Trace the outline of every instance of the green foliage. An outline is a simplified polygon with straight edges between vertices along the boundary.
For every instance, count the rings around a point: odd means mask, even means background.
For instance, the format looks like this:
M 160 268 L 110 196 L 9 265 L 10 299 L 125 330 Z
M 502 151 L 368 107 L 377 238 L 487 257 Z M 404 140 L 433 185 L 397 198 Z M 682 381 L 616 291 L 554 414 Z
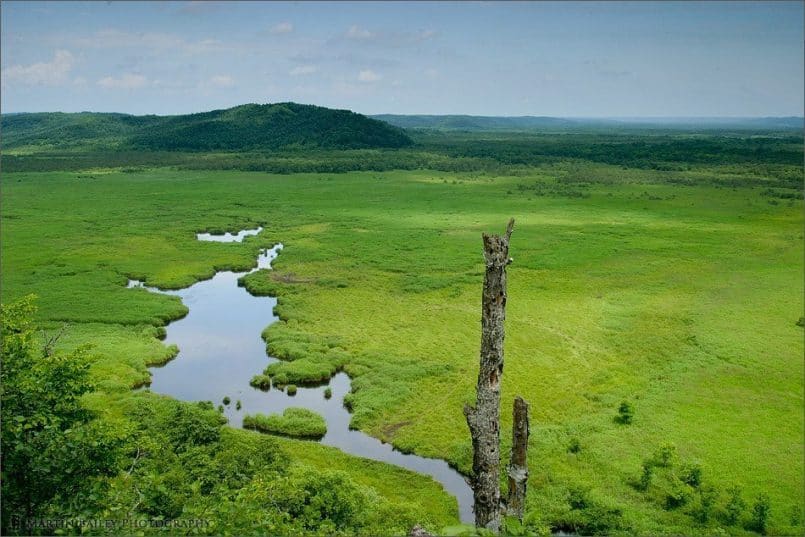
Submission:
M 771 503 L 768 495 L 761 493 L 752 506 L 751 517 L 749 523 L 749 528 L 761 534 L 765 535 L 767 531 L 767 526 L 771 508 Z
M 665 468 L 669 468 L 674 465 L 678 458 L 676 446 L 672 443 L 662 443 L 654 453 L 652 459 L 652 463 L 656 466 Z M 699 478 L 700 476 L 700 469 L 699 471 Z
M 62 114 L 21 114 L 2 117 L 2 126 L 8 147 L 37 145 L 61 147 L 80 146 L 86 147 L 133 148 L 163 151 L 188 150 L 196 151 L 270 149 L 292 146 L 350 149 L 355 148 L 404 147 L 412 143 L 409 137 L 400 129 L 353 112 L 293 103 L 264 104 L 248 104 L 225 110 L 178 116 L 129 116 L 121 114 Z
M 644 461 L 641 467 L 641 472 L 639 480 L 637 486 L 638 490 L 647 491 L 651 484 L 653 476 L 654 470 L 654 466 L 653 461 Z
M 297 392 L 297 386 L 293 384 L 288 384 L 287 387 L 286 391 L 289 396 L 294 396 Z
M 255 429 L 263 432 L 303 438 L 321 438 L 326 434 L 327 428 L 325 420 L 319 414 L 304 408 L 286 408 L 282 415 L 274 414 L 267 416 L 260 414 L 244 416 L 243 423 L 245 428 Z
M 70 353 L 53 352 L 47 347 L 38 353 L 34 341 L 35 328 L 32 320 L 35 311 L 33 295 L 1 307 L 0 313 L 2 369 L 0 376 L 2 404 L 2 533 L 6 536 L 26 529 L 9 526 L 15 520 L 31 519 L 42 516 L 56 505 L 75 497 L 81 497 L 101 485 L 102 478 L 115 472 L 124 432 L 115 427 L 101 426 L 81 403 L 81 396 L 93 389 L 88 375 L 89 359 L 86 349 Z
M 231 401 L 231 400 L 229 396 L 225 396 L 222 401 L 224 405 L 229 405 Z
M 679 477 L 682 482 L 694 488 L 699 488 L 702 483 L 702 466 L 698 463 L 695 462 L 686 464 L 680 469 Z
M 711 519 L 719 494 L 718 490 L 711 486 L 705 486 L 697 488 L 697 502 L 691 512 L 691 514 L 696 521 L 700 524 L 707 524 Z
M 332 396 L 332 390 L 330 387 L 326 387 L 324 391 L 324 395 L 325 399 L 330 399 Z
M 742 496 L 742 491 L 740 487 L 736 485 L 734 485 L 727 490 L 728 498 L 725 506 L 724 521 L 729 525 L 735 525 L 740 522 L 747 506 Z
M 763 191 L 798 191 L 802 180 L 801 147 L 773 135 L 745 143 L 748 148 L 768 147 L 759 157 L 720 151 L 742 138 L 706 133 L 705 155 L 692 144 L 672 162 L 646 160 L 634 168 L 539 154 L 550 143 L 563 152 L 576 146 L 640 142 L 644 136 L 611 135 L 497 139 L 489 144 L 456 135 L 452 141 L 470 156 L 449 156 L 450 146 L 418 138 L 419 146 L 398 150 L 291 150 L 252 153 L 68 152 L 3 155 L 1 235 L 3 305 L 35 290 L 41 296 L 38 317 L 46 331 L 71 323 L 59 351 L 70 352 L 87 341 L 95 345 L 89 373 L 99 391 L 83 395 L 88 406 L 117 420 L 139 421 L 127 407 L 129 399 L 162 399 L 129 390 L 149 377 L 145 366 L 166 356 L 157 328 L 187 312 L 176 298 L 123 287 L 128 276 L 165 288 L 183 287 L 224 267 L 252 268 L 256 252 L 281 240 L 287 246 L 271 271 L 258 271 L 243 279 L 280 296 L 276 312 L 283 320 L 269 328 L 267 341 L 286 338 L 287 364 L 336 351 L 354 386 L 345 402 L 354 410 L 351 424 L 404 450 L 446 459 L 464 472 L 471 472 L 471 452 L 461 407 L 474 394 L 473 356 L 477 357 L 477 292 L 484 273 L 478 250 L 480 232 L 497 230 L 512 215 L 518 219 L 513 243 L 503 399 L 520 393 L 541 411 L 532 434 L 530 503 L 549 527 L 567 519 L 566 484 L 586 483 L 599 503 L 623 510 L 622 523 L 637 534 L 694 534 L 713 531 L 690 514 L 700 502 L 696 492 L 685 507 L 666 512 L 665 497 L 680 466 L 654 467 L 651 485 L 643 495 L 628 485 L 648 447 L 666 439 L 708 469 L 699 488 L 743 481 L 747 498 L 767 489 L 772 502 L 767 531 L 799 534 L 802 526 L 788 528 L 787 505 L 803 505 L 801 446 L 802 414 L 802 331 L 793 324 L 802 314 L 802 202 L 792 198 L 772 207 Z M 226 437 L 174 454 L 172 440 L 151 432 L 169 451 L 144 446 L 130 478 L 142 492 L 146 471 L 167 477 L 152 488 L 165 487 L 187 514 L 205 513 L 217 522 L 215 534 L 257 534 L 251 523 L 265 523 L 263 532 L 286 533 L 282 515 L 256 500 L 286 468 L 261 470 L 265 482 L 196 498 L 179 484 L 206 466 L 200 462 L 230 448 Z M 383 534 L 406 534 L 413 522 L 429 519 L 433 529 L 456 522 L 454 502 L 432 481 L 346 456 L 312 442 L 300 442 L 287 452 L 307 466 L 324 469 L 335 459 L 359 486 L 376 490 L 385 500 L 367 504 L 369 524 Z M 249 228 L 261 223 L 266 231 L 241 243 L 222 245 L 195 241 L 197 230 Z M 625 428 L 611 421 L 624 393 L 639 404 L 641 417 Z M 113 477 L 122 512 L 137 504 L 138 493 Z M 7 173 L 17 166 L 93 171 L 40 173 Z M 570 429 L 584 441 L 579 457 L 566 455 Z M 778 149 L 799 152 L 799 164 L 786 164 Z M 686 137 L 678 133 L 643 142 L 652 146 Z M 321 174 L 269 175 L 266 171 L 320 170 Z M 723 494 L 708 524 L 722 523 Z M 76 506 L 108 504 L 106 496 L 94 503 L 76 495 Z M 125 474 L 137 455 L 133 446 L 121 471 Z M 109 166 L 143 169 L 140 173 L 116 173 Z M 399 171 L 335 173 L 372 168 Z M 625 150 L 618 157 L 628 164 L 634 155 Z M 292 439 L 263 436 L 284 446 Z M 423 394 L 440 394 L 439 406 Z M 501 431 L 511 426 L 504 412 Z
M 634 408 L 633 404 L 627 401 L 622 401 L 619 406 L 618 411 L 618 416 L 615 418 L 618 423 L 625 424 L 629 424 L 632 422 L 634 415 Z
M 271 377 L 262 374 L 258 374 L 253 377 L 250 381 L 250 385 L 256 388 L 263 390 L 269 390 L 271 387 Z
M 569 508 L 553 525 L 561 530 L 586 535 L 609 535 L 615 532 L 626 530 L 628 525 L 623 518 L 623 509 L 615 505 L 608 499 L 593 496 L 590 490 L 582 487 L 572 487 L 567 493 L 567 504 Z
M 694 491 L 692 487 L 677 478 L 671 478 L 670 485 L 666 493 L 665 505 L 667 509 L 676 509 L 688 504 L 692 497 Z

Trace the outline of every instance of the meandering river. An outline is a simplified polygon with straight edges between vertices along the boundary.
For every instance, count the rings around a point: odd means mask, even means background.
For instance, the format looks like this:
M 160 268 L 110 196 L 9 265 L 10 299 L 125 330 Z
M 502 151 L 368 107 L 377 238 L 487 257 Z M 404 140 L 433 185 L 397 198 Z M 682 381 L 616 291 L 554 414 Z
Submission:
M 278 360 L 267 355 L 261 333 L 266 326 L 278 320 L 273 311 L 276 304 L 276 297 L 255 297 L 238 285 L 238 278 L 260 269 L 268 269 L 283 246 L 279 244 L 273 248 L 259 252 L 256 268 L 246 272 L 219 271 L 211 279 L 198 282 L 184 289 L 165 291 L 146 286 L 135 280 L 129 281 L 128 287 L 144 287 L 150 291 L 179 297 L 189 309 L 188 316 L 170 323 L 167 327 L 166 343 L 178 345 L 179 355 L 164 366 L 152 368 L 150 390 L 188 401 L 212 401 L 217 407 L 227 395 L 231 400 L 224 412 L 231 426 L 242 427 L 243 415 L 258 413 L 280 413 L 287 407 L 304 407 L 321 414 L 327 422 L 327 433 L 320 441 L 350 454 L 392 464 L 430 476 L 458 499 L 460 519 L 465 523 L 473 523 L 472 492 L 464 477 L 442 460 L 402 453 L 373 437 L 349 428 L 350 414 L 343 404 L 343 399 L 350 389 L 350 378 L 344 373 L 337 373 L 328 384 L 315 387 L 299 387 L 295 397 L 276 389 L 262 391 L 251 387 L 249 381 L 254 375 L 262 372 L 268 364 Z M 222 242 L 240 242 L 246 237 L 258 234 L 263 228 L 258 228 L 225 235 L 197 234 L 199 240 Z M 324 398 L 324 390 L 328 385 L 332 391 L 331 399 Z M 236 408 L 236 401 L 241 401 L 241 409 Z

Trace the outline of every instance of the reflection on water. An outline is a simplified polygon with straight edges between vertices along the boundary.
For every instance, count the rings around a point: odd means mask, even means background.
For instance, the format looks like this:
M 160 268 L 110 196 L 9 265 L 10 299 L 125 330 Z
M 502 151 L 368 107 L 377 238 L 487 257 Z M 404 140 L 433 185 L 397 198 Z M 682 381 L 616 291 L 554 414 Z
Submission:
M 337 373 L 328 384 L 315 387 L 299 387 L 295 397 L 276 389 L 262 391 L 249 386 L 250 378 L 278 359 L 266 356 L 266 348 L 260 334 L 266 326 L 278 320 L 272 312 L 277 300 L 272 297 L 254 297 L 236 283 L 239 277 L 262 268 L 269 268 L 283 246 L 279 244 L 272 249 L 261 251 L 256 268 L 248 272 L 217 272 L 213 278 L 180 290 L 164 291 L 144 286 L 141 282 L 130 280 L 127 287 L 144 287 L 150 291 L 178 296 L 189 309 L 188 316 L 168 324 L 166 344 L 176 344 L 180 351 L 175 359 L 158 368 L 152 368 L 151 390 L 189 401 L 211 400 L 217 407 L 227 395 L 232 401 L 225 409 L 225 415 L 233 426 L 242 427 L 243 416 L 248 413 L 280 413 L 288 407 L 304 407 L 321 414 L 327 422 L 328 430 L 321 442 L 341 449 L 347 453 L 397 465 L 432 477 L 458 498 L 461 522 L 472 523 L 472 491 L 462 476 L 442 460 L 404 454 L 362 432 L 349 429 L 350 414 L 343 405 L 343 399 L 350 389 L 350 378 L 344 373 Z M 224 235 L 205 239 L 223 242 L 241 241 L 244 236 L 257 234 L 262 228 Z M 323 395 L 327 385 L 332 389 L 332 398 L 328 400 Z M 242 405 L 240 410 L 235 409 L 238 399 Z
M 222 235 L 215 235 L 208 233 L 197 233 L 196 235 L 198 240 L 202 241 L 221 242 L 242 242 L 245 237 L 250 236 L 255 236 L 263 230 L 262 226 L 255 229 L 243 230 L 234 235 L 227 232 Z

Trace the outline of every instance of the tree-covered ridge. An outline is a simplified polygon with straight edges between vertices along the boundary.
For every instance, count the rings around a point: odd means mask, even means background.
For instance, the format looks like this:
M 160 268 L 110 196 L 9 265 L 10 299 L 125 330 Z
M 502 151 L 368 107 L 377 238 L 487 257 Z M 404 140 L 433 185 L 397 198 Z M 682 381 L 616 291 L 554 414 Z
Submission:
M 3 147 L 7 149 L 31 146 L 61 148 L 88 147 L 125 149 L 129 148 L 159 150 L 243 150 L 309 147 L 336 149 L 395 148 L 411 145 L 411 140 L 401 129 L 347 110 L 335 110 L 317 106 L 292 103 L 248 104 L 228 109 L 180 116 L 136 116 L 120 114 L 82 112 L 77 114 L 57 113 L 17 114 L 2 117 Z

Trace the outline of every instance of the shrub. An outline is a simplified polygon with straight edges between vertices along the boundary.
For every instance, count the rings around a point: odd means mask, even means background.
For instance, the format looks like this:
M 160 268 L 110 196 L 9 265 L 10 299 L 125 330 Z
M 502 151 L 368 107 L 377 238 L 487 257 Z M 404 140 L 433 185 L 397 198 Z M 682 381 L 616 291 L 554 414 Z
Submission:
M 285 410 L 282 415 L 274 414 L 267 416 L 262 414 L 248 415 L 244 416 L 243 424 L 244 428 L 254 429 L 264 432 L 302 438 L 322 438 L 326 433 L 327 429 L 325 419 L 318 414 L 307 409 L 291 407 Z
M 293 384 L 291 384 L 287 386 L 287 394 L 290 396 L 292 396 L 296 394 L 297 392 L 297 386 Z
M 253 377 L 250 381 L 250 385 L 254 387 L 265 391 L 270 389 L 271 385 L 271 379 L 269 376 L 258 374 Z
M 620 405 L 618 411 L 618 416 L 615 418 L 616 422 L 623 424 L 629 424 L 632 422 L 634 414 L 634 408 L 632 404 L 627 401 L 623 401 Z
M 698 523 L 705 524 L 710 520 L 713 507 L 718 497 L 718 491 L 714 488 L 710 486 L 702 486 L 699 488 L 698 501 L 691 514 Z
M 558 526 L 573 533 L 584 535 L 609 534 L 624 529 L 622 517 L 623 513 L 621 509 L 598 499 L 593 498 L 588 490 L 575 487 L 569 490 L 567 499 L 570 509 L 558 522 Z
M 580 442 L 578 438 L 573 436 L 570 440 L 568 447 L 568 452 L 575 454 L 580 452 L 581 448 Z
M 667 468 L 672 466 L 676 458 L 676 446 L 671 443 L 664 443 L 656 450 L 652 460 L 655 465 L 658 466 Z
M 324 396 L 326 399 L 330 399 L 332 396 L 332 389 L 329 387 L 327 387 L 324 391 Z
M 666 495 L 666 509 L 675 509 L 683 506 L 687 504 L 691 498 L 692 494 L 692 488 L 678 479 L 673 479 L 671 483 L 670 489 Z
M 764 535 L 766 534 L 768 520 L 771 506 L 767 494 L 761 493 L 753 505 L 749 527 L 752 530 Z
M 687 464 L 681 469 L 679 477 L 680 477 L 681 481 L 694 488 L 698 488 L 702 482 L 702 467 L 697 463 L 690 463 L 692 464 Z
M 229 405 L 231 401 L 231 400 L 229 396 L 225 396 L 223 399 L 223 404 L 225 405 Z
M 644 461 L 642 465 L 642 469 L 637 488 L 640 490 L 644 491 L 648 490 L 652 480 L 653 476 L 653 472 L 654 466 L 652 461 Z
M 742 493 L 741 488 L 736 485 L 727 490 L 728 498 L 725 508 L 725 522 L 730 525 L 734 525 L 739 522 L 746 507 L 746 504 L 742 497 Z
M 236 410 L 240 410 L 242 408 L 242 404 L 240 400 L 237 400 L 236 403 Z

